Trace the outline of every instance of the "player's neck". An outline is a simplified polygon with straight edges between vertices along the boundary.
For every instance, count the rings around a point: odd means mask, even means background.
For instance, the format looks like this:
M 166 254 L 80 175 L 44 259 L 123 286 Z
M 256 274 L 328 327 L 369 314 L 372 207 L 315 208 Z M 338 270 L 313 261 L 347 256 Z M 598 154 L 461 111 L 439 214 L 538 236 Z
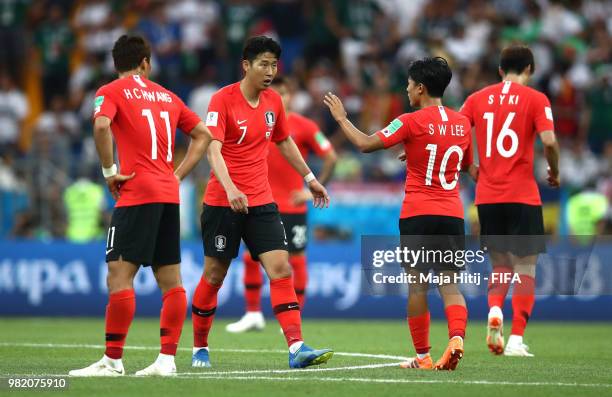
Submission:
M 510 73 L 508 74 L 507 74 L 503 77 L 503 81 L 510 81 L 510 82 L 522 85 L 527 85 L 528 79 L 529 78 L 522 74 Z
M 128 71 L 119 73 L 118 76 L 120 78 L 130 77 L 136 75 L 138 75 L 142 77 L 147 78 L 147 76 L 139 69 L 135 69 Z
M 421 109 L 433 106 L 443 106 L 441 98 L 425 97 L 421 100 L 419 108 Z
M 261 91 L 256 87 L 248 82 L 245 77 L 240 83 L 240 90 L 242 94 L 249 104 L 254 107 L 257 107 L 259 103 L 259 96 Z

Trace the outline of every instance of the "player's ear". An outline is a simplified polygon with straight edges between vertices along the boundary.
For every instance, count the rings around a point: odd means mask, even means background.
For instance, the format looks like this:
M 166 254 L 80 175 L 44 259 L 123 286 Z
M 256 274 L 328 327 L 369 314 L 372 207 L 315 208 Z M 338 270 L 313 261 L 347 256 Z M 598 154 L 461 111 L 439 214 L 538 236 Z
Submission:
M 532 66 L 530 63 L 523 71 L 523 73 L 529 76 L 533 73 Z
M 242 67 L 244 72 L 246 73 L 250 67 L 250 63 L 249 60 L 245 59 L 243 60 L 242 61 Z
M 501 78 L 503 79 L 505 75 L 505 74 L 501 67 L 498 67 L 498 72 Z

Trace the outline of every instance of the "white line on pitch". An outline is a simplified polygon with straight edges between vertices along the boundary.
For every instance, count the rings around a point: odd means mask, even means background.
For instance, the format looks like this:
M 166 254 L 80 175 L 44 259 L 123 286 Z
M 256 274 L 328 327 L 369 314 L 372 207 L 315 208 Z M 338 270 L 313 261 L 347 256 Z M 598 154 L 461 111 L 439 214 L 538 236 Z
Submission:
M 0 342 L 0 347 L 24 347 L 59 348 L 76 348 L 99 349 L 104 349 L 105 345 L 87 344 L 65 344 L 43 343 L 38 343 L 18 342 L 14 343 L 8 342 Z M 334 355 L 341 356 L 371 358 L 390 360 L 407 360 L 407 357 L 389 355 L 364 353 L 344 352 L 334 352 Z M 245 349 L 218 348 L 212 348 L 210 352 L 247 353 L 276 353 L 287 354 L 287 350 Z M 159 346 L 128 346 L 123 347 L 127 350 L 159 350 Z M 184 351 L 192 351 L 192 348 L 182 347 L 177 350 Z
M 612 384 L 576 383 L 550 382 L 512 382 L 508 381 L 448 380 L 424 379 L 395 379 L 373 378 L 348 378 L 344 377 L 340 378 L 332 377 L 282 377 L 260 376 L 220 376 L 212 375 L 208 376 L 204 374 L 201 376 L 183 376 L 179 373 L 178 378 L 193 379 L 230 380 L 258 380 L 281 381 L 311 381 L 334 382 L 351 382 L 374 383 L 396 383 L 419 384 L 454 384 L 477 385 L 508 386 L 540 386 L 563 387 L 579 387 L 602 388 L 612 388 Z
M 370 369 L 398 366 L 399 368 L 399 363 L 385 363 L 383 364 L 373 364 L 337 367 L 323 367 L 309 368 L 300 370 L 292 369 L 275 370 L 271 369 L 263 370 L 247 370 L 225 371 L 215 371 L 203 370 L 207 372 L 181 372 L 180 375 L 203 375 L 207 376 L 226 375 L 233 375 L 264 374 L 275 374 L 294 373 L 319 372 L 342 371 L 347 370 Z

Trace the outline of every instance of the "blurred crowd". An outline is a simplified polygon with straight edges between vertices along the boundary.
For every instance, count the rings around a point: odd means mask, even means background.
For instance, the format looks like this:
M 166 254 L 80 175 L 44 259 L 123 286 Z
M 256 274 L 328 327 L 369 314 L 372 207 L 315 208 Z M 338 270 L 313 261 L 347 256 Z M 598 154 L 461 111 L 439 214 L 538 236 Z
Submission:
M 564 188 L 559 191 L 542 190 L 544 201 L 550 201 L 558 221 L 553 231 L 568 226 L 573 233 L 568 204 L 575 195 L 592 194 L 605 201 L 605 209 L 596 221 L 606 220 L 612 188 L 612 1 L 568 0 L 158 0 L 7 0 L 0 2 L 0 150 L 0 237 L 103 237 L 102 227 L 112 203 L 100 185 L 101 177 L 91 133 L 91 117 L 95 90 L 115 77 L 110 52 L 115 39 L 127 32 L 140 32 L 152 43 L 154 79 L 179 94 L 196 113 L 204 115 L 211 96 L 219 87 L 241 79 L 240 60 L 243 41 L 249 36 L 263 34 L 277 38 L 282 46 L 281 73 L 292 76 L 294 84 L 293 110 L 315 119 L 337 147 L 339 158 L 334 180 L 355 183 L 401 183 L 404 178 L 404 164 L 396 160 L 399 148 L 372 156 L 357 154 L 338 132 L 321 99 L 330 90 L 343 97 L 351 118 L 364 131 L 373 132 L 385 126 L 398 114 L 411 110 L 405 94 L 407 65 L 416 58 L 432 55 L 445 57 L 451 65 L 454 77 L 444 99 L 447 105 L 458 109 L 468 94 L 498 80 L 498 55 L 503 46 L 518 41 L 529 45 L 537 56 L 532 85 L 550 96 L 561 146 L 561 176 Z M 197 198 L 186 206 L 195 212 L 208 172 L 205 160 L 181 192 Z M 538 149 L 537 172 L 543 182 L 546 172 Z M 74 219 L 87 219 L 92 225 L 74 228 Z M 178 152 L 184 152 L 187 140 L 179 136 Z M 472 188 L 468 183 L 464 196 L 470 198 Z M 589 211 L 590 204 L 580 211 Z

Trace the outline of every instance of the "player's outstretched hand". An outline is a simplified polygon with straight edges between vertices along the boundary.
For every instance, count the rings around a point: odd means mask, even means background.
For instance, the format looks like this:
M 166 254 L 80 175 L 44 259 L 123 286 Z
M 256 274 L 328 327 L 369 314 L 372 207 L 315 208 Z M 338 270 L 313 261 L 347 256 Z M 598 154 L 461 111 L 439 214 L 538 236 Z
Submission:
M 117 201 L 120 196 L 120 190 L 123 183 L 128 180 L 132 179 L 135 175 L 134 171 L 131 175 L 125 175 L 117 174 L 111 177 L 105 179 L 110 192 L 114 200 Z
M 330 92 L 325 95 L 324 102 L 328 107 L 332 115 L 337 122 L 341 121 L 347 117 L 347 113 L 341 100 L 335 95 Z
M 308 183 L 309 190 L 312 194 L 313 198 L 313 206 L 316 208 L 325 208 L 329 207 L 330 198 L 325 188 L 319 181 L 315 179 Z
M 244 193 L 237 189 L 233 189 L 227 193 L 228 201 L 232 210 L 236 212 L 247 214 L 248 212 L 248 198 Z
M 312 193 L 308 190 L 304 189 L 305 190 L 296 190 L 291 192 L 291 201 L 294 206 L 299 206 L 313 199 L 313 197 Z
M 550 186 L 556 188 L 560 187 L 560 178 L 559 174 L 554 175 L 551 170 L 549 166 L 547 170 L 548 172 L 548 174 L 547 181 L 549 185 Z

